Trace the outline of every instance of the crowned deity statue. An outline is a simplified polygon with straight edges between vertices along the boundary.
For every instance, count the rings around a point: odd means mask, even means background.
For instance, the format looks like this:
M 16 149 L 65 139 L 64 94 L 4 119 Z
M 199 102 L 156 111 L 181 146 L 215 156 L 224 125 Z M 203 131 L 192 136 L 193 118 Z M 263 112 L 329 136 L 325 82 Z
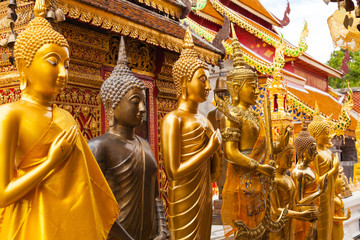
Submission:
M 309 209 L 301 211 L 301 209 L 297 207 L 297 203 L 304 203 L 304 197 L 300 200 L 296 200 L 298 187 L 297 189 L 292 178 L 286 174 L 287 170 L 291 169 L 294 161 L 294 147 L 289 141 L 293 130 L 291 125 L 281 126 L 279 137 L 274 144 L 274 159 L 276 162 L 276 175 L 274 181 L 275 182 L 273 191 L 271 193 L 271 206 L 273 219 L 278 219 L 282 212 L 286 208 L 288 209 L 287 216 L 288 220 L 282 229 L 278 232 L 270 233 L 270 240 L 295 240 L 295 232 L 294 219 L 305 221 L 315 220 L 318 214 L 317 210 L 313 209 Z M 297 143 L 297 147 L 299 147 L 299 137 Z
M 296 154 L 297 164 L 290 174 L 295 184 L 296 194 L 296 204 L 295 208 L 299 211 L 307 211 L 312 213 L 312 219 L 294 219 L 295 237 L 296 240 L 300 240 L 309 239 L 309 240 L 316 239 L 317 233 L 317 222 L 319 202 L 320 201 L 319 197 L 325 193 L 327 186 L 327 176 L 320 183 L 319 177 L 313 166 L 311 164 L 315 159 L 317 155 L 316 140 L 311 136 L 307 130 L 306 123 L 303 122 L 302 128 L 294 142 Z
M 207 67 L 206 63 L 200 60 L 195 51 L 190 29 L 187 28 L 184 39 L 183 48 L 179 58 L 174 64 L 172 72 L 177 92 L 178 100 L 178 107 L 163 118 L 161 124 L 161 133 L 162 156 L 164 160 L 165 170 L 168 178 L 167 201 L 167 213 L 169 221 L 169 227 L 171 234 L 171 239 L 181 239 L 185 240 L 200 239 L 209 240 L 211 234 L 212 212 L 212 182 L 220 175 L 222 157 L 218 152 L 221 145 L 221 136 L 219 130 L 214 131 L 212 126 L 208 119 L 201 115 L 198 111 L 198 104 L 205 101 L 211 88 L 205 71 Z
M 223 101 L 217 99 L 218 108 L 222 111 L 224 115 L 221 120 L 221 130 L 223 141 L 223 149 L 225 157 L 228 162 L 228 166 L 225 184 L 222 194 L 223 200 L 221 215 L 226 237 L 236 231 L 232 220 L 241 220 L 248 228 L 255 228 L 262 220 L 265 214 L 266 204 L 269 187 L 269 176 L 273 178 L 275 168 L 266 163 L 269 161 L 269 152 L 266 139 L 265 129 L 262 121 L 259 116 L 251 110 L 255 104 L 259 94 L 257 76 L 256 72 L 246 67 L 236 34 L 232 25 L 233 33 L 233 62 L 234 68 L 227 77 L 226 83 L 231 97 L 231 104 L 229 99 Z
M 119 213 L 119 208 L 111 191 L 85 140 L 70 113 L 53 104 L 53 98 L 64 90 L 68 81 L 69 55 L 69 46 L 64 36 L 53 29 L 51 25 L 45 18 L 46 5 L 44 0 L 36 0 L 34 9 L 35 17 L 19 35 L 15 44 L 15 52 L 16 64 L 20 77 L 21 100 L 0 106 L 0 207 L 2 207 L 2 222 L 0 226 L 0 239 L 4 240 L 51 239 L 66 239 L 70 240 L 85 239 L 95 240 L 106 239 L 111 227 Z
M 318 223 L 318 240 L 331 240 L 332 236 L 333 221 L 334 209 L 334 201 L 335 181 L 338 175 L 339 167 L 339 161 L 337 157 L 331 152 L 330 147 L 332 146 L 331 141 L 330 127 L 331 127 L 330 123 L 328 119 L 324 119 L 320 114 L 318 106 L 316 105 L 314 117 L 308 128 L 311 135 L 313 137 L 316 139 L 317 149 L 318 154 L 315 160 L 312 164 L 319 177 L 321 182 L 327 174 L 328 180 L 328 186 L 325 193 L 320 198 L 319 212 Z
M 114 240 L 119 239 L 151 240 L 149 239 L 164 240 L 169 238 L 168 228 L 166 224 L 164 207 L 160 198 L 158 189 L 157 174 L 158 169 L 156 160 L 149 143 L 144 139 L 135 134 L 135 128 L 141 125 L 144 119 L 146 112 L 146 101 L 145 84 L 133 74 L 127 65 L 127 60 L 124 40 L 121 36 L 117 65 L 109 77 L 101 86 L 101 98 L 107 114 L 109 125 L 109 131 L 98 137 L 91 139 L 88 143 L 97 161 L 111 188 L 121 210 L 116 222 L 110 232 L 108 239 Z

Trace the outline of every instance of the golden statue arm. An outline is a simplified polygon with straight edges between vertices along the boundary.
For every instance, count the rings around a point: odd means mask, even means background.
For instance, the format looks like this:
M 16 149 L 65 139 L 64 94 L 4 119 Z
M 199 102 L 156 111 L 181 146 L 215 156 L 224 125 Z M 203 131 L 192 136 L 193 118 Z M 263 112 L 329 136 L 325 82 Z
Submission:
M 180 120 L 176 117 L 172 116 L 163 120 L 161 125 L 161 129 L 169 129 L 166 131 L 161 131 L 161 137 L 164 143 L 168 143 L 163 145 L 163 156 L 165 168 L 168 176 L 171 180 L 180 178 L 189 173 L 194 171 L 199 168 L 202 163 L 206 160 L 210 158 L 220 146 L 219 138 L 221 140 L 220 132 L 219 130 L 215 131 L 210 138 L 210 140 L 206 147 L 186 161 L 181 163 L 181 145 L 180 126 Z
M 211 159 L 211 176 L 212 182 L 214 182 L 218 179 L 221 174 L 223 166 L 223 153 L 221 149 L 221 147 L 217 152 L 216 151 Z
M 350 209 L 348 209 L 347 216 L 346 217 L 342 217 L 334 216 L 333 219 L 335 221 L 345 221 L 349 219 L 350 219 L 351 215 L 351 213 Z
M 19 200 L 35 187 L 47 174 L 61 162 L 67 158 L 75 145 L 78 134 L 76 127 L 74 127 L 67 132 L 64 131 L 58 135 L 56 139 L 51 146 L 46 160 L 33 169 L 22 176 L 17 178 L 14 177 L 14 172 L 16 168 L 15 163 L 15 153 L 18 142 L 19 129 L 18 124 L 18 118 L 9 114 L 4 114 L 0 120 L 2 124 L 0 140 L 0 207 L 3 208 Z
M 306 197 L 304 197 L 304 175 L 302 174 L 296 177 L 298 178 L 295 182 L 296 189 L 298 189 L 295 199 L 296 199 L 296 204 L 299 205 L 306 205 L 310 204 L 317 198 L 321 195 L 321 191 L 319 190 L 312 194 Z

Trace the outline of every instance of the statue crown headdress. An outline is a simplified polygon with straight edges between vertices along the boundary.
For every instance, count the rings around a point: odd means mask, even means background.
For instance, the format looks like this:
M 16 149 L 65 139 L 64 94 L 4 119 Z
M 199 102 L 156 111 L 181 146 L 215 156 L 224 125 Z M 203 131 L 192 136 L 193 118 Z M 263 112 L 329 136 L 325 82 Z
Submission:
M 317 102 L 315 102 L 315 110 L 314 114 L 313 121 L 310 123 L 308 128 L 311 135 L 311 136 L 315 138 L 319 136 L 326 127 L 330 127 L 330 120 L 328 119 L 332 116 L 330 116 L 327 118 L 322 117 L 320 112 L 319 109 Z
M 146 88 L 143 82 L 132 73 L 130 69 L 127 65 L 127 59 L 124 39 L 125 38 L 121 37 L 120 42 L 118 56 L 117 64 L 113 70 L 111 74 L 104 82 L 101 87 L 101 92 L 100 92 L 103 104 L 107 107 L 107 101 L 110 101 L 110 108 L 115 109 L 127 92 L 134 88 L 138 88 L 144 91 Z
M 246 64 L 244 60 L 243 55 L 241 51 L 241 45 L 237 37 L 233 24 L 231 22 L 232 35 L 233 61 L 233 65 L 234 69 L 227 75 L 227 81 L 226 81 L 230 94 L 232 98 L 238 94 L 237 91 L 241 90 L 241 89 L 247 80 L 252 79 L 258 80 L 257 79 L 257 73 L 254 71 L 246 67 Z
M 34 8 L 34 13 L 35 17 L 27 26 L 25 30 L 20 33 L 16 40 L 15 44 L 14 53 L 17 64 L 20 58 L 25 60 L 26 67 L 29 67 L 36 53 L 43 45 L 52 43 L 57 44 L 62 47 L 66 47 L 69 48 L 69 44 L 63 35 L 53 29 L 51 25 L 45 18 L 46 7 L 45 0 L 36 0 Z
M 190 29 L 191 28 L 187 27 L 184 39 L 181 53 L 179 59 L 174 63 L 172 73 L 174 80 L 178 98 L 181 94 L 181 88 L 182 78 L 185 77 L 184 81 L 191 81 L 191 79 L 196 70 L 200 68 L 208 69 L 207 64 L 198 58 L 196 51 L 194 49 L 194 45 Z

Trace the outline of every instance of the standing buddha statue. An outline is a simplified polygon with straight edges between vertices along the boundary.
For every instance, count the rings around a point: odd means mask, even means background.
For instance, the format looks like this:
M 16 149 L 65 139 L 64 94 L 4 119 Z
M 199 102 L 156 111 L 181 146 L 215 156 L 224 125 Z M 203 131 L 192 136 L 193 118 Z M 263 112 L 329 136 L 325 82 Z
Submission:
M 229 162 L 227 172 L 224 188 L 222 193 L 223 199 L 221 214 L 226 236 L 228 236 L 236 230 L 233 224 L 233 220 L 240 220 L 250 228 L 254 228 L 261 222 L 265 212 L 265 206 L 270 182 L 268 176 L 273 177 L 275 168 L 267 164 L 269 157 L 269 153 L 263 124 L 258 115 L 252 111 L 259 94 L 258 88 L 257 75 L 253 70 L 246 68 L 244 59 L 240 49 L 240 44 L 232 25 L 233 35 L 233 61 L 234 69 L 228 74 L 226 83 L 231 97 L 230 110 L 228 107 L 229 101 L 225 101 L 217 100 L 218 107 L 225 115 L 221 120 L 221 129 L 223 141 L 223 149 L 226 160 Z
M 150 144 L 144 139 L 135 134 L 135 128 L 141 125 L 144 119 L 146 111 L 145 96 L 145 87 L 142 81 L 133 75 L 126 63 L 127 61 L 124 39 L 121 36 L 117 65 L 109 77 L 101 86 L 101 98 L 107 113 L 109 124 L 109 128 L 108 132 L 98 137 L 91 139 L 88 143 L 99 165 L 109 184 L 120 207 L 121 211 L 117 219 L 117 223 L 113 226 L 108 239 L 129 239 L 125 237 L 128 234 L 134 239 L 139 240 L 160 239 L 167 239 L 167 229 L 163 205 L 159 195 L 157 179 L 157 162 L 152 152 Z M 124 228 L 127 234 L 124 235 L 122 228 Z
M 318 216 L 319 197 L 324 194 L 327 185 L 325 177 L 320 191 L 320 186 L 319 177 L 313 166 L 311 164 L 317 155 L 316 142 L 314 138 L 310 136 L 309 132 L 306 131 L 306 125 L 304 121 L 301 131 L 294 142 L 297 160 L 297 164 L 292 171 L 291 176 L 295 184 L 295 189 L 297 189 L 296 196 L 296 209 L 299 211 L 303 211 L 310 210 Z M 309 221 L 294 219 L 295 236 L 295 240 L 314 239 L 317 233 L 317 223 L 314 218 Z
M 345 182 L 343 178 L 339 176 L 336 180 L 335 182 L 335 186 L 334 207 L 334 214 L 333 221 L 334 221 L 332 233 L 332 239 L 335 240 L 339 240 L 343 239 L 344 235 L 343 225 L 343 221 L 348 220 L 351 216 L 351 212 L 349 207 L 346 218 L 345 215 L 344 204 L 341 198 L 341 194 L 346 188 Z
M 308 128 L 311 135 L 316 139 L 318 155 L 313 163 L 314 168 L 318 175 L 321 182 L 324 179 L 325 175 L 328 175 L 328 186 L 326 192 L 320 198 L 318 225 L 318 240 L 330 240 L 331 238 L 333 224 L 334 206 L 334 199 L 335 181 L 337 177 L 339 169 L 339 161 L 337 157 L 332 153 L 330 149 L 331 145 L 330 125 L 329 120 L 323 119 L 320 114 L 318 106 L 316 106 L 314 117 Z
M 53 98 L 64 90 L 68 81 L 69 55 L 69 46 L 64 36 L 53 29 L 51 25 L 45 18 L 46 5 L 44 0 L 36 0 L 34 9 L 35 17 L 19 35 L 15 43 L 15 52 L 16 64 L 20 77 L 21 100 L 0 106 L 0 205 L 3 209 L 3 219 L 0 232 L 0 239 L 4 240 L 47 239 L 67 239 L 71 240 L 82 239 L 96 240 L 105 239 L 119 212 L 119 208 L 113 195 L 84 138 L 77 127 L 75 121 L 69 112 L 53 105 Z
M 274 181 L 275 182 L 273 191 L 271 193 L 271 199 L 272 219 L 278 219 L 286 207 L 288 209 L 287 216 L 288 220 L 282 229 L 278 232 L 270 233 L 270 240 L 295 240 L 295 234 L 294 219 L 305 221 L 315 220 L 318 213 L 316 209 L 310 209 L 302 211 L 296 207 L 297 203 L 296 199 L 297 193 L 297 189 L 294 182 L 291 177 L 286 174 L 286 171 L 290 169 L 294 161 L 294 147 L 289 141 L 292 134 L 292 127 L 289 125 L 280 129 L 280 134 L 274 145 L 274 156 L 276 163 L 276 175 Z
M 213 131 L 212 125 L 205 117 L 198 113 L 198 104 L 205 101 L 211 88 L 205 72 L 207 65 L 199 59 L 195 51 L 190 30 L 188 27 L 185 35 L 183 47 L 180 57 L 175 63 L 173 67 L 173 76 L 179 101 L 177 109 L 167 114 L 163 119 L 161 123 L 161 137 L 162 153 L 165 169 L 168 179 L 167 206 L 168 206 L 167 213 L 169 221 L 169 227 L 172 239 L 181 239 L 185 240 L 200 239 L 209 240 L 211 233 L 212 211 L 212 188 L 211 184 L 218 176 L 221 170 L 221 162 L 222 158 L 217 153 L 221 145 L 221 136 L 219 130 Z

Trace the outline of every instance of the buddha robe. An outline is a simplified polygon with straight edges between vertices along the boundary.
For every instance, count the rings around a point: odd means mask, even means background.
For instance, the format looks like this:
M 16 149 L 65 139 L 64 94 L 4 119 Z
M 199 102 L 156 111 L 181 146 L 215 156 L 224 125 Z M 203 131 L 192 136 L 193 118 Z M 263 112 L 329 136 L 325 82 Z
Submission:
M 335 240 L 339 239 L 343 239 L 344 235 L 343 225 L 343 221 L 340 221 L 334 220 L 333 228 L 332 233 L 332 239 Z M 334 202 L 334 217 L 345 217 L 345 215 L 344 204 L 342 200 L 339 196 L 335 196 L 336 200 Z
M 182 240 L 187 240 L 202 239 L 206 240 L 210 239 L 211 232 L 212 212 L 211 166 L 210 159 L 203 162 L 199 168 L 186 175 L 181 178 L 168 181 L 168 208 L 169 228 L 171 232 L 171 239 Z M 208 142 L 204 127 L 201 124 L 191 132 L 181 132 L 181 162 L 185 162 L 193 156 L 205 148 Z M 206 122 L 203 116 L 200 116 Z
M 233 225 L 232 221 L 240 220 L 248 226 L 248 227 L 253 228 L 260 224 L 265 214 L 266 204 L 266 200 L 270 184 L 269 178 L 256 171 L 250 171 L 249 168 L 245 168 L 229 162 L 227 171 L 226 180 L 223 191 L 223 202 L 221 211 L 221 215 L 225 232 L 225 236 L 229 236 L 236 231 Z M 261 123 L 260 128 L 260 132 L 253 149 L 242 151 L 242 153 L 262 164 L 268 159 L 268 150 L 265 135 L 264 128 Z
M 320 196 L 319 213 L 317 225 L 318 233 L 318 240 L 330 240 L 331 238 L 333 225 L 334 207 L 335 184 L 335 180 L 338 175 L 336 174 L 328 178 L 326 190 L 324 194 Z M 317 164 L 319 170 L 318 175 L 322 176 L 331 170 L 333 166 L 333 158 L 331 157 L 326 159 L 320 158 L 318 155 L 317 158 L 314 162 L 314 164 Z M 329 151 L 331 150 L 326 150 Z
M 106 239 L 107 235 L 119 212 L 119 208 L 111 191 L 84 138 L 79 134 L 74 148 L 67 159 L 61 163 L 52 171 L 33 189 L 20 200 L 5 208 L 0 235 L 0 240 L 27 240 L 31 239 L 42 240 L 79 240 L 83 239 L 92 240 Z M 53 106 L 53 119 L 43 136 L 25 155 L 15 170 L 15 177 L 20 177 L 47 159 L 47 154 L 52 143 L 63 130 L 68 130 L 77 123 L 68 112 Z
M 134 149 L 123 159 L 119 158 L 122 152 L 126 151 L 121 143 L 122 141 L 119 136 L 107 133 L 91 140 L 88 143 L 104 174 L 121 210 L 117 220 L 134 240 L 146 240 L 153 239 L 157 234 L 157 225 L 155 209 L 155 199 L 158 195 L 157 184 L 157 164 L 149 143 L 145 140 L 135 135 L 134 144 Z M 110 166 L 109 159 L 116 160 L 114 166 Z M 111 232 L 107 240 L 117 239 L 110 236 Z
M 303 221 L 295 219 L 294 218 L 295 234 L 295 239 L 298 240 L 304 240 L 306 237 L 311 227 L 317 228 L 316 227 L 317 223 L 315 222 Z M 303 194 L 304 198 L 318 191 L 319 189 L 319 179 L 317 174 L 313 167 L 310 164 L 310 169 L 311 169 L 315 176 L 314 180 L 310 182 L 306 182 L 309 180 L 306 180 L 307 179 L 309 178 L 305 178 L 305 186 L 304 184 Z M 312 204 L 316 206 L 318 209 L 320 202 L 320 198 L 316 198 Z M 303 211 L 308 209 L 298 209 L 296 210 Z M 296 181 L 296 179 L 293 180 Z

